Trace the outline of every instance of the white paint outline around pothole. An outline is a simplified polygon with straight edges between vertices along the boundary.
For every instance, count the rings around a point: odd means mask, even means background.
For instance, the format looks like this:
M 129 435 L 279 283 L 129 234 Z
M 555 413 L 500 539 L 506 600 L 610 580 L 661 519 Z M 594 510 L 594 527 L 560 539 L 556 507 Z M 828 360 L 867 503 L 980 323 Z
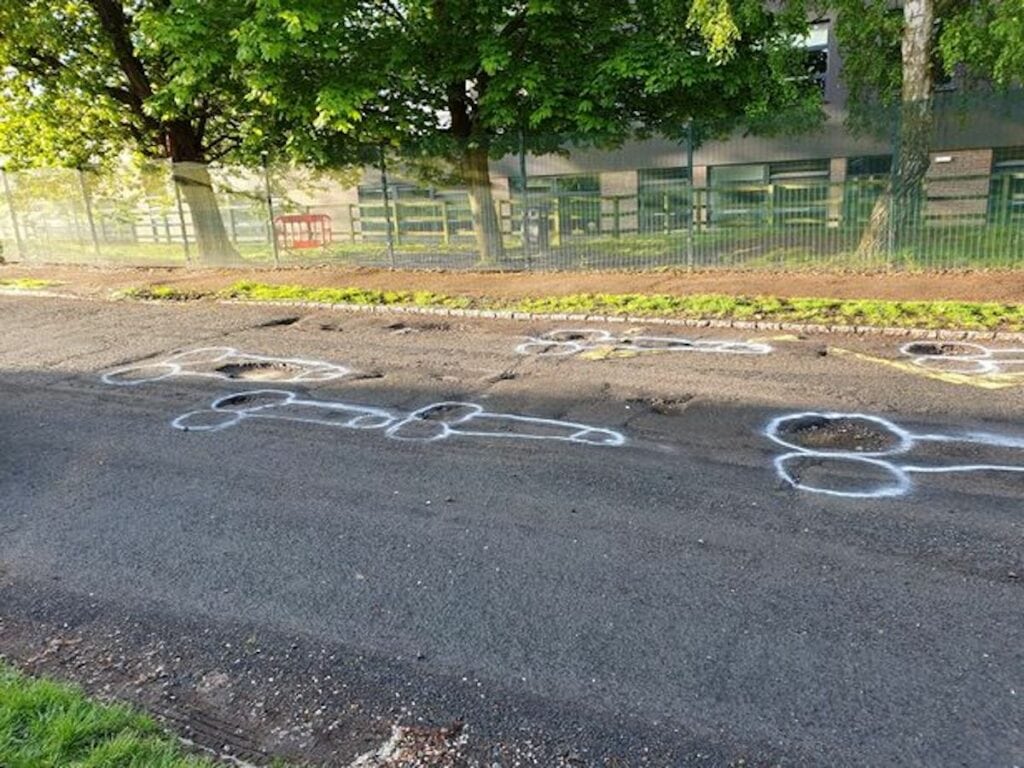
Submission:
M 123 366 L 103 374 L 100 378 L 104 383 L 115 386 L 137 386 L 180 376 L 201 377 L 232 381 L 239 379 L 220 369 L 236 366 L 242 368 L 249 366 L 256 368 L 280 366 L 300 369 L 294 375 L 273 380 L 282 383 L 313 383 L 331 381 L 349 376 L 354 372 L 348 367 L 323 361 L 297 358 L 283 358 L 242 352 L 232 347 L 203 347 L 179 352 L 157 361 Z
M 914 365 L 931 371 L 969 375 L 1007 375 L 1024 376 L 1024 348 L 992 348 L 976 342 L 954 341 L 913 341 L 900 346 L 900 354 L 909 358 Z M 922 352 L 921 350 L 930 348 L 952 350 L 958 350 L 951 352 Z
M 619 447 L 626 443 L 625 435 L 617 431 L 573 422 L 485 411 L 482 406 L 469 402 L 443 401 L 407 412 L 330 400 L 309 399 L 287 390 L 263 389 L 237 392 L 214 400 L 208 409 L 188 412 L 172 420 L 172 426 L 183 431 L 222 431 L 252 417 L 349 429 L 382 430 L 389 439 L 419 442 L 434 442 L 452 437 L 509 438 L 533 440 L 550 440 L 606 447 Z
M 781 447 L 788 449 L 786 453 L 776 456 L 773 463 L 776 473 L 783 482 L 798 490 L 850 499 L 888 498 L 906 495 L 913 489 L 912 474 L 946 474 L 969 472 L 1024 472 L 1024 453 L 1020 465 L 998 464 L 966 464 L 942 466 L 903 463 L 897 457 L 907 456 L 920 442 L 938 442 L 954 444 L 981 445 L 998 448 L 1024 449 L 1024 438 L 981 432 L 954 434 L 932 433 L 914 433 L 887 419 L 867 414 L 835 412 L 803 412 L 776 417 L 768 423 L 764 435 Z M 874 451 L 829 450 L 805 447 L 787 440 L 781 432 L 786 424 L 810 419 L 866 421 L 895 437 L 894 446 Z M 835 462 L 849 462 L 851 466 L 870 467 L 883 470 L 890 475 L 891 481 L 863 491 L 852 491 L 804 484 L 789 468 L 794 462 L 808 459 Z
M 570 356 L 594 350 L 610 348 L 615 351 L 638 353 L 655 352 L 696 352 L 722 354 L 763 355 L 771 353 L 774 349 L 765 343 L 722 340 L 693 340 L 681 337 L 637 336 L 617 336 L 603 329 L 557 329 L 537 336 L 530 336 L 515 348 L 516 354 L 546 356 Z

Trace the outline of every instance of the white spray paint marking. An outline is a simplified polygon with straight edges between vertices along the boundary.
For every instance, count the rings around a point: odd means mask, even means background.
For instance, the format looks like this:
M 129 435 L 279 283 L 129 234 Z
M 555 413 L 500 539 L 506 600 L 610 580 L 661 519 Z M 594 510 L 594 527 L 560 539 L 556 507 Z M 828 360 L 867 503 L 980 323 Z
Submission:
M 382 429 L 388 438 L 407 441 L 432 442 L 452 437 L 512 438 L 534 440 L 553 440 L 603 446 L 617 447 L 625 444 L 625 436 L 618 432 L 579 423 L 484 411 L 481 405 L 464 402 L 438 402 L 411 412 L 402 412 L 336 401 L 307 399 L 289 391 L 264 389 L 245 391 L 219 398 L 208 409 L 186 413 L 174 420 L 171 426 L 186 431 L 219 431 L 236 425 L 249 418 L 273 419 L 351 429 Z
M 909 358 L 914 365 L 933 371 L 970 375 L 1013 374 L 1024 374 L 1024 349 L 1016 348 L 993 349 L 981 344 L 965 342 L 912 342 L 901 346 L 900 353 Z
M 241 352 L 231 347 L 209 347 L 180 352 L 156 362 L 120 367 L 101 376 L 103 383 L 118 386 L 135 386 L 180 376 L 191 376 L 230 380 L 245 377 L 233 374 L 248 371 L 258 372 L 262 370 L 270 372 L 277 368 L 287 376 L 273 376 L 274 380 L 282 383 L 321 382 L 342 378 L 351 374 L 352 370 L 346 367 L 328 362 L 295 358 L 281 358 Z
M 645 352 L 698 352 L 728 354 L 744 354 L 763 355 L 773 351 L 771 346 L 763 343 L 720 340 L 691 340 L 681 337 L 632 336 L 615 336 L 606 330 L 584 329 L 559 329 L 534 337 L 527 337 L 526 341 L 516 347 L 516 353 L 524 355 L 567 356 L 602 348 L 611 348 L 616 351 Z
M 1024 449 L 1024 438 L 981 432 L 954 434 L 930 433 L 913 433 L 884 418 L 864 414 L 831 412 L 804 412 L 775 418 L 766 426 L 765 435 L 788 451 L 774 458 L 775 471 L 784 482 L 799 490 L 845 498 L 884 498 L 904 495 L 914 488 L 911 475 L 915 473 L 935 474 L 969 472 L 1024 472 L 1024 454 L 1019 465 L 995 464 L 928 465 L 905 463 L 901 460 L 921 442 L 982 445 L 997 448 Z M 888 447 L 872 451 L 831 450 L 805 447 L 786 438 L 786 427 L 803 421 L 864 421 L 892 438 Z M 848 469 L 870 469 L 888 475 L 888 479 L 863 490 L 850 490 L 812 485 L 802 482 L 794 465 L 808 460 L 835 465 L 845 464 Z

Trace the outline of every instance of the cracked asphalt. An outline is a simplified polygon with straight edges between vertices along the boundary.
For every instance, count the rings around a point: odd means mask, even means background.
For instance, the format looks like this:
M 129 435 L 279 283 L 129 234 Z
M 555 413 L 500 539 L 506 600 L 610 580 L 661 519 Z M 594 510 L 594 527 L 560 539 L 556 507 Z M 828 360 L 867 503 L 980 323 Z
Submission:
M 876 415 L 918 434 L 1001 435 L 997 442 L 935 441 L 915 447 L 911 461 L 947 469 L 967 465 L 1024 466 L 1024 386 L 987 390 L 929 379 L 831 350 L 833 344 L 882 359 L 899 357 L 895 338 L 758 337 L 772 355 L 661 353 L 594 359 L 516 355 L 516 345 L 559 324 L 200 303 L 156 304 L 0 296 L 0 652 L 31 670 L 79 680 L 91 690 L 140 702 L 203 743 L 257 761 L 275 753 L 344 766 L 387 739 L 392 724 L 462 733 L 436 765 L 818 765 L 1024 766 L 1024 473 L 987 471 L 919 473 L 899 497 L 849 498 L 796 489 L 781 479 L 772 461 L 785 450 L 764 435 L 771 419 L 808 410 Z M 391 440 L 379 429 L 346 429 L 328 408 L 318 422 L 252 417 L 217 432 L 180 431 L 170 422 L 229 394 L 264 388 L 292 390 L 305 399 L 371 406 L 402 414 L 442 401 L 473 402 L 490 411 L 591 425 L 623 434 L 622 447 L 481 435 L 422 441 Z M 211 345 L 266 356 L 328 361 L 355 373 L 332 381 L 281 383 L 272 367 L 232 368 L 235 379 L 180 376 L 135 386 L 107 386 L 100 376 L 116 368 Z M 612 331 L 750 341 L 749 334 L 614 325 Z M 875 487 L 879 467 L 863 462 L 838 470 L 840 489 Z M 813 459 L 798 473 L 809 484 L 830 482 L 828 461 Z M 847 424 L 825 444 L 870 453 Z

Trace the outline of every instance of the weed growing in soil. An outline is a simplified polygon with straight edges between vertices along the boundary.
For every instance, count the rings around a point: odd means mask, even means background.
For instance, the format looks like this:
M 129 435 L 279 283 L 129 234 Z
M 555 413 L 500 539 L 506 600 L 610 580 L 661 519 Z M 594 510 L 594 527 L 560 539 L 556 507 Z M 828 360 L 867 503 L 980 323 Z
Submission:
M 526 299 L 517 301 L 449 296 L 430 292 L 388 291 L 357 288 L 315 288 L 296 285 L 275 285 L 242 281 L 217 294 L 217 298 L 257 301 L 293 301 L 330 304 L 389 305 L 504 310 L 538 313 L 592 314 L 752 321 L 756 320 L 830 325 L 834 324 L 904 328 L 1024 331 L 1024 305 L 986 302 L 854 300 L 701 294 L 680 296 L 663 294 L 581 294 Z M 181 291 L 169 286 L 155 286 L 122 294 L 134 298 L 180 300 L 199 297 L 195 292 Z
M 15 278 L 11 279 L 0 279 L 0 288 L 6 288 L 16 290 L 24 290 L 28 291 L 37 290 L 42 290 L 59 284 L 57 281 L 31 278 Z
M 471 299 L 445 296 L 426 291 L 411 292 L 407 291 L 385 291 L 356 288 L 312 288 L 295 285 L 273 285 L 242 281 L 231 286 L 218 294 L 220 298 L 239 299 L 258 301 L 298 301 L 331 304 L 388 305 L 408 305 L 428 307 L 468 308 L 472 303 Z

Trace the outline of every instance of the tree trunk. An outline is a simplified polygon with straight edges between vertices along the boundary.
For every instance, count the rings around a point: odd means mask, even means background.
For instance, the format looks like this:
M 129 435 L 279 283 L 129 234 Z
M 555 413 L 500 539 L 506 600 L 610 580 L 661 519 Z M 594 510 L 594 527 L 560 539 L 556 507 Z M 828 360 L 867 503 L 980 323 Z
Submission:
M 481 264 L 490 265 L 496 264 L 504 258 L 504 249 L 500 222 L 496 209 L 492 193 L 487 150 L 486 146 L 468 146 L 463 150 L 462 165 L 463 177 L 468 187 L 470 205 L 478 251 Z
M 175 121 L 168 124 L 166 131 L 167 150 L 172 162 L 172 173 L 174 181 L 188 205 L 200 263 L 222 264 L 241 261 L 241 257 L 229 237 L 222 218 L 202 146 L 202 136 L 188 121 Z
M 871 259 L 906 241 L 909 230 L 920 221 L 923 205 L 923 182 L 930 164 L 929 152 L 933 121 L 933 83 L 932 61 L 934 42 L 934 0 L 904 0 L 904 26 L 901 46 L 902 68 L 902 87 L 898 134 L 891 179 L 887 188 L 875 205 L 869 222 L 858 247 L 857 257 Z
M 193 232 L 200 262 L 210 264 L 223 264 L 241 261 L 241 257 L 227 233 L 215 194 L 208 166 L 203 163 L 173 163 L 173 180 L 180 190 L 188 206 L 193 227 Z

